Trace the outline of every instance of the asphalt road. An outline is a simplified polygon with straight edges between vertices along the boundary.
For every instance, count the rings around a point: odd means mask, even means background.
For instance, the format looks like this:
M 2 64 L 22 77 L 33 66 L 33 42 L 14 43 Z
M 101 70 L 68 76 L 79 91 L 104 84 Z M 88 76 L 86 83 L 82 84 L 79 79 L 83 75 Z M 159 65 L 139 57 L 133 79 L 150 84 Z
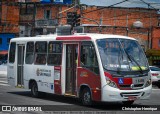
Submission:
M 7 81 L 6 76 L 2 75 L 0 75 L 0 110 L 2 110 L 2 106 L 12 106 L 12 107 L 15 112 L 10 112 L 12 113 L 23 113 L 19 111 L 17 112 L 18 107 L 24 108 L 24 109 L 32 106 L 38 109 L 37 110 L 36 112 L 32 111 L 30 112 L 24 111 L 23 114 L 27 113 L 40 114 L 38 113 L 55 114 L 71 114 L 69 113 L 76 114 L 112 114 L 137 113 L 135 114 L 143 113 L 147 114 L 145 113 L 151 114 L 149 113 L 159 114 L 160 112 L 160 89 L 154 86 L 153 89 L 151 97 L 149 100 L 137 100 L 131 107 L 127 106 L 124 106 L 121 102 L 111 103 L 95 103 L 95 105 L 89 107 L 85 106 L 82 106 L 78 99 L 69 97 L 65 97 L 56 95 L 48 94 L 45 97 L 41 98 L 33 98 L 31 95 L 30 91 L 24 89 L 16 88 L 12 87 L 7 84 Z M 145 111 L 136 111 L 139 109 L 143 110 L 142 109 L 142 106 L 143 107 L 149 110 Z M 150 109 L 156 109 L 157 107 L 159 111 L 150 111 Z M 127 109 L 127 111 L 123 111 L 124 109 L 125 108 L 134 108 L 132 109 Z M 8 112 L 3 112 L 5 111 L 1 112 L 0 113 L 10 113 Z M 134 111 L 135 109 L 137 110 L 135 111 Z M 13 107 L 15 106 L 16 108 Z M 40 111 L 42 110 L 43 112 Z

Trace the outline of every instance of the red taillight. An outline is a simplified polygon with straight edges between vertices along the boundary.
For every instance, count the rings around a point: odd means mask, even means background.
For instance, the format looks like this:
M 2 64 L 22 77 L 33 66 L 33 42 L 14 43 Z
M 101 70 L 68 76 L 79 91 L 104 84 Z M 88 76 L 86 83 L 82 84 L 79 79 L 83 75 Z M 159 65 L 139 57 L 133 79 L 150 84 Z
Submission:
M 158 76 L 160 74 L 156 73 L 152 73 L 152 76 Z

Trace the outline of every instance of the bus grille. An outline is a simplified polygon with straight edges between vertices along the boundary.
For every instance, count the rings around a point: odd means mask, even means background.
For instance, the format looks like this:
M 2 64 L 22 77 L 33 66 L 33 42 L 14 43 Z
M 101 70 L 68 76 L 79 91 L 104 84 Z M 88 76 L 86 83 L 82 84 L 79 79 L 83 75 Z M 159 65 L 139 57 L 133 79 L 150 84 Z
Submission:
M 144 92 L 129 92 L 131 93 L 123 92 L 125 93 L 120 93 L 121 97 L 126 98 L 124 99 L 129 99 L 127 98 L 132 96 L 133 97 L 139 97 L 144 95 Z
M 134 88 L 131 88 L 131 85 L 129 84 L 125 85 L 120 85 L 119 84 L 120 88 L 125 88 L 137 89 L 141 89 L 142 88 L 144 84 L 136 84 L 132 87 Z
M 134 87 L 143 87 L 144 84 L 135 84 Z

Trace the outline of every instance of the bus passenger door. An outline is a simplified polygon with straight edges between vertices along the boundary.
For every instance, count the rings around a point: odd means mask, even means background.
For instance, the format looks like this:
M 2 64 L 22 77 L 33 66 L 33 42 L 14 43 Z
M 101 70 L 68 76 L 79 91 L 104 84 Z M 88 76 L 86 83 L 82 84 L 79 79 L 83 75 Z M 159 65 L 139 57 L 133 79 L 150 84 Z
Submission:
M 22 87 L 24 85 L 23 76 L 23 72 L 24 58 L 24 52 L 25 46 L 21 44 L 19 46 L 18 44 L 18 49 L 17 53 L 18 51 L 17 56 L 17 86 Z
M 77 67 L 77 63 L 78 49 L 78 45 L 76 44 L 67 44 L 66 47 L 66 73 L 65 88 L 65 93 L 71 95 L 75 95 L 76 83 Z

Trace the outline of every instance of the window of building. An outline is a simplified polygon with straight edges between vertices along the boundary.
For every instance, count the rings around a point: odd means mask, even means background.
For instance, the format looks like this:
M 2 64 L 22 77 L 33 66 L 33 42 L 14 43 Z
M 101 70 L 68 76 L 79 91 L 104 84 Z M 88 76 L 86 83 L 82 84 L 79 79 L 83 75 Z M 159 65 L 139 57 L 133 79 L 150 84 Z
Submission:
M 83 42 L 81 48 L 81 66 L 86 68 L 97 74 L 99 74 L 99 69 L 97 59 L 96 53 L 93 45 L 92 42 L 88 42 L 90 41 L 86 42 Z
M 51 10 L 44 10 L 44 18 L 46 19 L 50 19 L 51 17 Z
M 9 63 L 14 63 L 15 59 L 15 56 L 16 44 L 15 42 L 12 42 L 10 46 L 9 57 Z
M 60 42 L 49 42 L 48 47 L 48 62 L 47 60 L 48 65 L 60 65 L 61 64 L 62 50 L 62 43 Z
M 33 14 L 34 12 L 34 8 L 35 10 L 34 5 L 35 4 L 21 4 L 20 11 L 20 13 L 21 15 L 26 14 Z
M 39 41 L 35 43 L 35 64 L 42 64 L 42 65 L 46 64 L 46 61 L 47 57 L 46 59 L 47 53 L 47 42 L 45 41 Z
M 0 45 L 2 45 L 2 38 L 0 38 Z
M 28 64 L 32 64 L 34 60 L 34 42 L 29 42 L 27 43 L 26 54 L 25 63 Z

